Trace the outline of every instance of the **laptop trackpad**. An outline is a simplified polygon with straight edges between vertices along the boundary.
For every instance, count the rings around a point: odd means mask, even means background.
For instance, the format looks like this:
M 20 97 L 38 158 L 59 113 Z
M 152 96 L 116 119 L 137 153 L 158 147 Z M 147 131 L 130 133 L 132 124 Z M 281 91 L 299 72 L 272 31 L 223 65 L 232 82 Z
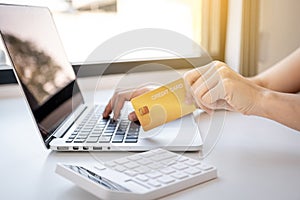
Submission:
M 149 144 L 149 145 L 166 146 L 187 146 L 195 144 L 195 141 L 199 146 L 201 142 L 200 135 L 200 134 L 198 130 L 198 127 L 194 120 L 193 114 L 191 114 L 186 116 L 158 127 L 146 132 L 141 129 L 140 138 L 144 140 L 142 141 Z

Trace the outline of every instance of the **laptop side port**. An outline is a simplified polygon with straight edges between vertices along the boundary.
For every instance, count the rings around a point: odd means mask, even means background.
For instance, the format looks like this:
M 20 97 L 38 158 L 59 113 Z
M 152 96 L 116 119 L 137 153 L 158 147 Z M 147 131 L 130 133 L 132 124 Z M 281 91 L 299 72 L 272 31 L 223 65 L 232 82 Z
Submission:
M 58 146 L 57 149 L 59 151 L 68 151 L 69 149 L 69 147 L 65 146 Z
M 102 147 L 93 147 L 93 150 L 96 150 L 101 151 L 102 149 Z
M 83 150 L 89 150 L 89 147 L 85 146 L 83 146 Z
M 79 147 L 77 146 L 73 146 L 73 150 L 79 150 Z

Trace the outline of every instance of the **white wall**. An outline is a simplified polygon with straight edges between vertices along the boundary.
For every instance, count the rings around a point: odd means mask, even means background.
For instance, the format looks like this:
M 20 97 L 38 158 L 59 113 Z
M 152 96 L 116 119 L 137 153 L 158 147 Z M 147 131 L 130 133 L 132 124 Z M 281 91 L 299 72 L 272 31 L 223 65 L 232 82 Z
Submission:
M 240 61 L 241 36 L 242 22 L 242 0 L 229 0 L 228 3 L 228 14 L 227 33 L 226 37 L 225 58 L 225 62 L 236 71 L 239 71 Z
M 260 11 L 259 30 L 260 34 L 258 62 L 258 72 L 263 71 L 277 62 L 286 56 L 294 50 L 300 46 L 300 0 L 260 0 Z

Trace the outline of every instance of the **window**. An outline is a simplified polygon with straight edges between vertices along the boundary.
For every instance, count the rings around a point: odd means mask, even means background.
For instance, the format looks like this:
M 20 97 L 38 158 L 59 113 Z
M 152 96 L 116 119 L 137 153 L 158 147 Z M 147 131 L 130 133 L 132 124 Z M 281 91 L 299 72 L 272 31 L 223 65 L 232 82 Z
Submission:
M 201 25 L 196 26 L 196 21 L 201 22 L 198 18 L 201 11 L 199 0 L 107 0 L 93 1 L 89 5 L 86 0 L 82 1 L 74 0 L 70 3 L 73 12 L 61 12 L 53 11 L 54 18 L 70 61 L 73 62 L 83 62 L 95 48 L 107 40 L 124 32 L 144 28 L 159 28 L 171 30 L 180 33 L 197 42 L 200 43 L 200 38 L 197 34 L 201 32 L 199 29 Z M 143 58 L 159 56 L 162 52 L 147 51 L 147 56 L 139 51 L 135 54 L 127 55 L 127 59 Z
M 1 3 L 18 4 L 23 4 L 49 7 L 52 12 L 59 34 L 61 38 L 69 60 L 72 63 L 83 63 L 96 48 L 111 38 L 127 31 L 138 29 L 148 28 L 167 29 L 183 35 L 198 44 L 201 44 L 215 55 L 217 51 L 223 48 L 224 40 L 221 46 L 216 45 L 221 38 L 216 34 L 219 38 L 209 37 L 210 34 L 222 29 L 212 29 L 212 21 L 217 19 L 207 16 L 217 4 L 217 13 L 222 5 L 222 10 L 226 10 L 225 5 L 220 3 L 228 0 L 213 0 L 214 3 L 208 0 L 2 0 Z M 122 56 L 121 60 L 146 60 L 156 58 L 172 57 L 169 53 L 153 49 L 148 49 L 128 53 Z M 106 61 L 100 54 L 99 57 L 89 61 L 93 63 L 100 63 Z M 223 56 L 213 56 L 221 60 Z M 0 59 L 4 60 L 0 53 Z M 218 15 L 224 19 L 222 15 Z M 221 26 L 219 22 L 218 26 Z
M 201 22 L 200 18 L 201 8 L 201 1 L 195 0 L 8 0 L 0 2 L 8 3 L 23 4 L 49 7 L 52 12 L 56 25 L 66 51 L 69 60 L 74 63 L 85 61 L 91 52 L 105 41 L 117 35 L 130 30 L 145 28 L 158 28 L 170 30 L 180 33 L 198 43 L 200 43 L 201 37 L 200 32 Z M 135 55 L 131 55 L 126 58 L 145 57 L 146 60 L 148 57 L 159 56 L 162 52 L 147 51 L 147 56 L 142 56 L 141 51 Z

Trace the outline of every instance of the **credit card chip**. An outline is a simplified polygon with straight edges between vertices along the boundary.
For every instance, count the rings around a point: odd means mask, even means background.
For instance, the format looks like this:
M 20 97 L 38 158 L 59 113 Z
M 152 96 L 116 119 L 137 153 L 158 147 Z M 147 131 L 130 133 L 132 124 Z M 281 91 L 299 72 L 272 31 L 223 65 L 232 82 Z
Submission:
M 148 114 L 149 114 L 149 110 L 147 106 L 142 106 L 144 107 L 139 108 L 139 114 L 142 116 Z

